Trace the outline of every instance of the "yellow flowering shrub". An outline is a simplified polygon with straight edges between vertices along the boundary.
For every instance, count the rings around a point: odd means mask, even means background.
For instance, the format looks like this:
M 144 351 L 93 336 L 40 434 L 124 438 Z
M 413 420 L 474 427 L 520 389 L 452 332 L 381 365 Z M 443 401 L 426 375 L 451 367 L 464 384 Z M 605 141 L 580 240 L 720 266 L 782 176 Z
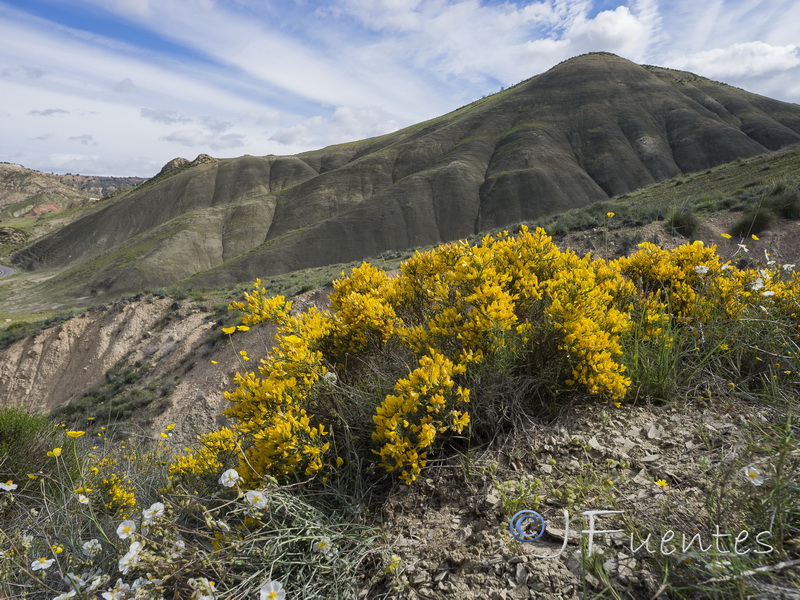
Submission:
M 244 301 L 236 301 L 230 304 L 228 310 L 239 310 L 243 312 L 242 323 L 246 325 L 254 325 L 268 321 L 281 322 L 287 317 L 292 306 L 292 301 L 286 301 L 284 296 L 266 297 L 266 288 L 262 288 L 262 281 L 258 278 L 254 283 L 254 289 L 252 293 L 244 292 Z
M 703 327 L 721 319 L 735 320 L 751 310 L 767 310 L 765 303 L 797 319 L 800 278 L 783 276 L 778 269 L 741 270 L 721 261 L 714 248 L 695 242 L 667 251 L 647 242 L 632 256 L 608 261 L 559 250 L 543 230 L 522 228 L 515 236 L 506 232 L 484 237 L 478 245 L 455 241 L 416 255 L 402 263 L 395 277 L 365 262 L 333 283 L 329 309 L 291 314 L 291 304 L 282 297 L 268 298 L 261 282 L 228 308 L 242 310 L 244 327 L 270 320 L 278 325 L 276 344 L 255 370 L 235 375 L 236 390 L 225 394 L 231 405 L 224 413 L 235 420 L 240 446 L 239 469 L 248 484 L 255 485 L 263 477 L 310 477 L 337 466 L 327 456 L 339 427 L 346 427 L 349 437 L 371 426 L 368 439 L 383 468 L 411 484 L 440 443 L 481 417 L 485 428 L 508 413 L 499 394 L 505 380 L 548 381 L 544 394 L 551 399 L 571 388 L 612 402 L 625 398 L 633 382 L 624 358 L 627 345 L 637 348 L 632 360 L 638 365 L 641 350 L 669 349 L 676 326 L 711 348 L 728 348 L 731 342 Z M 220 469 L 223 464 L 198 452 L 196 456 L 186 455 L 173 466 L 176 472 Z M 341 402 L 353 413 L 370 414 L 356 426 L 342 420 Z
M 216 474 L 222 469 L 225 463 L 225 458 L 231 458 L 236 456 L 239 448 L 238 433 L 236 429 L 224 428 L 198 436 L 199 448 L 195 449 L 187 448 L 183 454 L 178 454 L 169 466 L 169 476 L 171 480 L 183 479 L 200 478 Z
M 469 421 L 469 414 L 465 411 L 470 391 L 454 384 L 453 375 L 465 373 L 465 365 L 458 365 L 434 350 L 428 355 L 424 356 L 418 361 L 420 366 L 411 372 L 408 377 L 399 379 L 394 387 L 394 393 L 386 396 L 373 418 L 376 427 L 371 439 L 383 445 L 379 451 L 375 451 L 381 458 L 383 464 L 388 471 L 403 469 L 399 478 L 409 484 L 414 481 L 427 460 L 427 453 L 437 434 L 450 430 L 460 434 Z
M 113 458 L 105 458 L 100 460 L 92 471 L 95 476 L 95 482 L 90 484 L 96 488 L 100 496 L 102 504 L 118 518 L 127 518 L 132 515 L 137 505 L 137 501 L 134 486 L 127 474 L 119 467 L 118 460 Z

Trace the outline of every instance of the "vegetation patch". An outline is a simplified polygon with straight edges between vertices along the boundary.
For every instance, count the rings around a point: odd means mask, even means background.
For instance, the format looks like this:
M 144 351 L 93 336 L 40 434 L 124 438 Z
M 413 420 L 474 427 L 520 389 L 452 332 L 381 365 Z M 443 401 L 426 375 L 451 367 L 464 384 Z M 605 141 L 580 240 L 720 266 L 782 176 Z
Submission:
M 787 566 L 800 564 L 795 540 L 800 534 L 799 437 L 795 422 L 800 366 L 797 343 L 800 279 L 788 264 L 740 270 L 698 241 L 668 251 L 646 242 L 633 255 L 609 261 L 557 249 L 543 230 L 486 236 L 479 244 L 453 243 L 413 255 L 394 276 L 366 263 L 334 281 L 329 307 L 297 311 L 286 297 L 270 296 L 260 281 L 231 306 L 242 318 L 222 330 L 235 347 L 238 333 L 268 321 L 278 324 L 277 345 L 262 357 L 238 351 L 243 367 L 228 395 L 230 424 L 205 434 L 189 449 L 171 449 L 172 424 L 149 443 L 114 440 L 93 412 L 112 409 L 126 387 L 141 378 L 149 365 L 118 365 L 95 393 L 102 397 L 36 450 L 22 439 L 16 457 L 36 453 L 35 472 L 23 458 L 7 462 L 0 504 L 0 590 L 32 598 L 112 596 L 246 598 L 273 593 L 276 598 L 410 598 L 440 593 L 445 597 L 486 598 L 499 584 L 546 597 L 548 581 L 596 597 L 739 597 L 797 587 L 797 578 Z M 553 526 L 549 535 L 560 535 L 573 558 L 533 564 L 532 546 L 513 540 L 507 520 L 520 510 L 539 507 L 550 523 L 565 510 L 580 512 L 589 507 L 617 510 L 602 526 L 629 531 L 638 545 L 652 532 L 680 531 L 706 537 L 699 550 L 663 534 L 646 555 L 619 542 L 598 542 L 594 553 L 582 535 Z M 383 540 L 376 528 L 380 511 L 393 523 L 412 513 L 418 528 L 440 511 L 445 525 L 413 539 L 390 530 Z M 747 529 L 751 551 L 737 554 L 733 539 Z M 714 526 L 734 536 L 706 546 Z M 693 403 L 704 408 L 691 419 L 678 412 Z M 491 560 L 468 559 L 478 546 Z M 448 502 L 460 505 L 458 516 L 447 512 Z

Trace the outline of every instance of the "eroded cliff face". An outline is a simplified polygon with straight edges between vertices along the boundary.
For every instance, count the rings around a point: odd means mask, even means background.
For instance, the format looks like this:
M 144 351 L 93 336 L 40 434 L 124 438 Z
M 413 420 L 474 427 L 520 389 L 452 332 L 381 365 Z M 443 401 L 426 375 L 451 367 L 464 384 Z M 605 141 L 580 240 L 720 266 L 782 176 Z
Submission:
M 171 423 L 176 423 L 174 434 L 178 440 L 191 441 L 195 435 L 227 423 L 222 411 L 228 404 L 222 393 L 231 388 L 235 372 L 256 369 L 258 358 L 264 355 L 274 343 L 275 327 L 267 323 L 229 337 L 220 332 L 219 316 L 200 303 L 150 296 L 137 300 L 120 302 L 80 314 L 35 335 L 19 340 L 0 352 L 0 406 L 23 406 L 35 412 L 60 414 L 64 420 L 78 423 L 89 416 L 112 423 L 124 420 L 129 428 L 140 428 L 151 434 Z M 299 311 L 312 304 L 324 306 L 328 290 L 316 290 L 296 298 L 294 307 Z M 239 350 L 246 350 L 253 360 L 247 364 L 240 359 Z

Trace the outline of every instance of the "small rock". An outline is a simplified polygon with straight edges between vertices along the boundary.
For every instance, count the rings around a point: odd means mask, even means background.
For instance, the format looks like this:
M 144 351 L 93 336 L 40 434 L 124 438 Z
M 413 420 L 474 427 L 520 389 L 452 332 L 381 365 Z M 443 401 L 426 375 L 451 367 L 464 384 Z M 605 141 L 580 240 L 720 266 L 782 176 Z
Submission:
M 492 488 L 486 496 L 485 503 L 488 507 L 493 509 L 499 507 L 502 501 L 500 494 L 495 488 Z
M 517 585 L 525 585 L 530 575 L 526 567 L 522 563 L 518 563 L 516 569 L 515 574 L 515 578 Z
M 650 439 L 658 439 L 662 437 L 664 433 L 664 430 L 652 424 L 648 431 L 647 436 Z

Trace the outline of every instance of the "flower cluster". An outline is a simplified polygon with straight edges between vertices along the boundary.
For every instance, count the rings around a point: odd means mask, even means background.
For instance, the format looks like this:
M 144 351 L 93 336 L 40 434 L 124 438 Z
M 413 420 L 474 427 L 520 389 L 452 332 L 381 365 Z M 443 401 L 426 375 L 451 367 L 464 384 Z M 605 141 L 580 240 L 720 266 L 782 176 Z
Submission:
M 225 394 L 231 405 L 224 413 L 235 419 L 241 450 L 237 468 L 246 487 L 256 487 L 264 475 L 286 478 L 315 475 L 339 462 L 324 458 L 334 437 L 328 435 L 337 424 L 328 407 L 353 389 L 372 386 L 364 380 L 367 365 L 393 360 L 409 367 L 393 374 L 379 395 L 371 398 L 374 452 L 383 466 L 409 484 L 418 476 L 432 449 L 476 420 L 471 415 L 497 400 L 479 387 L 487 372 L 524 374 L 543 373 L 542 378 L 616 403 L 625 398 L 633 382 L 624 358 L 626 346 L 655 341 L 668 348 L 672 341 L 664 330 L 687 325 L 691 334 L 705 340 L 705 331 L 699 327 L 721 317 L 737 319 L 750 309 L 771 309 L 799 319 L 800 277 L 780 272 L 780 268 L 738 269 L 721 261 L 714 248 L 696 242 L 668 251 L 646 242 L 631 256 L 609 261 L 559 250 L 543 230 L 530 231 L 523 226 L 518 234 L 503 233 L 484 237 L 480 244 L 448 243 L 406 259 L 395 277 L 365 262 L 333 283 L 329 309 L 294 313 L 284 297 L 268 298 L 259 280 L 243 302 L 235 302 L 228 308 L 242 310 L 244 327 L 270 320 L 278 324 L 277 344 L 255 371 L 238 373 L 235 390 Z M 213 472 L 230 465 L 204 456 L 192 469 L 213 464 Z M 729 348 L 729 340 L 715 340 L 716 348 Z
M 466 369 L 464 365 L 455 366 L 451 360 L 433 350 L 430 355 L 423 356 L 419 362 L 419 367 L 410 373 L 408 377 L 398 380 L 394 388 L 394 394 L 387 395 L 384 401 L 373 418 L 376 426 L 371 438 L 383 446 L 377 453 L 388 471 L 402 469 L 400 479 L 409 484 L 414 481 L 427 460 L 427 453 L 437 434 L 450 430 L 460 434 L 469 421 L 469 415 L 464 409 L 469 400 L 469 390 L 456 386 L 452 376 L 465 373 Z

